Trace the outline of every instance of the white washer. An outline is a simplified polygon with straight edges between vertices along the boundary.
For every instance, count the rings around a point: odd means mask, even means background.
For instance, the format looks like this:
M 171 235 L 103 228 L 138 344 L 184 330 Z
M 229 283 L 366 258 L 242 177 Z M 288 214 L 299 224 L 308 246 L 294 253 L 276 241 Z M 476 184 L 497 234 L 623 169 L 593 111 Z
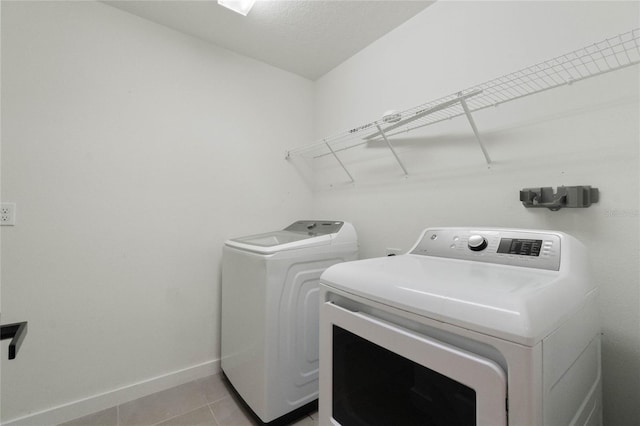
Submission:
M 319 422 L 323 425 L 489 425 L 597 425 L 602 423 L 600 341 L 596 288 L 589 280 L 587 255 L 582 244 L 565 233 L 548 231 L 474 228 L 435 228 L 425 230 L 413 248 L 405 255 L 356 261 L 333 266 L 322 274 L 320 290 L 320 395 Z
M 357 237 L 354 227 L 349 223 L 338 221 L 298 221 L 281 231 L 227 240 L 223 249 L 222 281 L 221 356 L 221 368 L 237 392 L 262 422 L 268 423 L 287 415 L 294 416 L 314 407 L 318 396 L 318 323 L 319 309 L 318 288 L 320 275 L 328 266 L 357 258 Z

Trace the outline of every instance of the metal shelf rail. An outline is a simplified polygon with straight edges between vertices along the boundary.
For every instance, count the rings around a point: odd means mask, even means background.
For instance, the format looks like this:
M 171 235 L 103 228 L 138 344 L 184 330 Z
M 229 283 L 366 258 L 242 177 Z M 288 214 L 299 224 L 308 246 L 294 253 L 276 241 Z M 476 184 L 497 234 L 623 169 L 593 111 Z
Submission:
M 325 139 L 316 143 L 287 151 L 286 157 L 299 156 L 314 159 L 326 156 L 333 156 L 353 183 L 354 178 L 338 155 L 342 151 L 366 144 L 375 140 L 383 140 L 407 176 L 408 172 L 389 139 L 393 136 L 460 116 L 466 116 L 477 139 L 488 165 L 491 160 L 471 114 L 477 111 L 558 87 L 571 84 L 595 76 L 632 66 L 640 63 L 640 28 L 638 28 L 511 73 L 461 91 L 352 129 Z

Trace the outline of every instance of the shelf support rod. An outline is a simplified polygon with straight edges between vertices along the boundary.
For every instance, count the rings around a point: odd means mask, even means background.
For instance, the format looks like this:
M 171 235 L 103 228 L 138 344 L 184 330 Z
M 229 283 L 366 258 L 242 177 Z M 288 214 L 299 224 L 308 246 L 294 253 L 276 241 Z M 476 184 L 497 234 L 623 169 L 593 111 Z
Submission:
M 478 142 L 485 158 L 487 164 L 491 164 L 491 159 L 488 153 L 474 121 L 465 99 L 460 97 L 460 102 L 464 110 L 466 116 L 468 120 Z
M 375 123 L 378 130 L 389 148 L 393 154 L 396 160 L 402 169 L 406 177 L 408 174 L 407 170 L 406 168 L 401 160 L 397 154 L 394 148 L 388 139 L 385 133 L 382 129 L 379 124 Z
M 331 153 L 343 169 L 350 179 L 352 183 L 356 181 L 354 179 L 348 170 L 340 159 L 327 141 L 325 139 L 325 144 L 330 151 Z

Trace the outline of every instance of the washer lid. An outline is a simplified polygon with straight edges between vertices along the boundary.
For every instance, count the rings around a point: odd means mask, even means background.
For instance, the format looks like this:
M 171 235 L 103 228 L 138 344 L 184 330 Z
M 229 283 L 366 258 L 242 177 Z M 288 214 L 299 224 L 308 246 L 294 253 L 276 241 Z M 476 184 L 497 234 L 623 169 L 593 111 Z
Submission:
M 584 301 L 590 291 L 586 287 L 586 277 L 579 271 L 573 274 L 537 269 L 408 254 L 399 256 L 363 260 L 338 264 L 327 269 L 321 276 L 321 283 L 389 306 L 426 317 L 529 346 L 533 346 L 554 329 Z
M 231 239 L 225 242 L 227 246 L 263 254 L 270 254 L 281 251 L 331 244 L 333 237 L 343 227 L 344 223 L 339 221 L 322 221 L 302 220 L 294 223 L 283 230 L 248 236 Z

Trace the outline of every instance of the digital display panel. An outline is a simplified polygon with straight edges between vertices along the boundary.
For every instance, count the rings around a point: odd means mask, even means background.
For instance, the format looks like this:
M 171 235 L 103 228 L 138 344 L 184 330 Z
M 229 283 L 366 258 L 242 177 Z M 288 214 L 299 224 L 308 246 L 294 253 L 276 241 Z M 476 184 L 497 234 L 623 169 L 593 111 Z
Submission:
M 539 256 L 543 240 L 521 239 L 502 238 L 498 247 L 497 252 L 500 253 L 528 256 Z

